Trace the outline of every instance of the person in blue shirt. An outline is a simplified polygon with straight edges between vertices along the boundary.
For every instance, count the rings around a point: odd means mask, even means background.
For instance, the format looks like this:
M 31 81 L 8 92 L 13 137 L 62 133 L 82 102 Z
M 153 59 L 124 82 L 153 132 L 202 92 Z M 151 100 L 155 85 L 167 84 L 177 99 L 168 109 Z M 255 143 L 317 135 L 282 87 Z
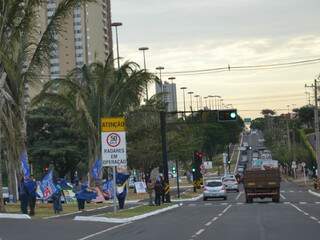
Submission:
M 61 202 L 61 198 L 63 194 L 63 191 L 60 185 L 58 184 L 56 184 L 56 189 L 57 189 L 55 193 L 52 195 L 53 205 L 54 212 L 55 214 L 59 214 L 63 210 Z
M 36 196 L 37 196 L 36 192 L 37 186 L 36 182 L 32 177 L 30 178 L 26 178 L 25 181 L 25 186 L 27 191 L 29 207 L 30 209 L 29 215 L 32 216 L 36 215 L 35 214 Z
M 22 178 L 19 185 L 19 196 L 21 212 L 24 214 L 28 214 L 28 193 L 23 176 Z

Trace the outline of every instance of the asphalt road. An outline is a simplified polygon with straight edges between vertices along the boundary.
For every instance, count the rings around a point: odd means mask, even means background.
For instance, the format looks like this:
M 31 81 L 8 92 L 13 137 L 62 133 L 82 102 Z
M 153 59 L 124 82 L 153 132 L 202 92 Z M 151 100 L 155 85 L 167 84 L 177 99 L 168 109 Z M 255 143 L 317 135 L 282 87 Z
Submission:
M 194 240 L 198 239 L 205 240 L 219 239 L 224 240 L 285 240 L 318 239 L 320 235 L 320 198 L 310 194 L 305 187 L 298 186 L 290 182 L 284 181 L 281 185 L 281 203 L 273 203 L 268 199 L 256 200 L 251 204 L 246 204 L 242 187 L 239 193 L 228 193 L 228 201 L 214 200 L 206 201 L 184 202 L 182 206 L 170 211 L 138 221 L 125 224 L 118 224 L 83 222 L 73 221 L 72 217 L 43 220 L 6 220 L 0 219 L 0 240 L 33 240 L 37 239 L 54 240 L 84 240 L 88 239 L 97 240 L 122 240 L 126 239 L 135 240 L 174 240 Z M 243 141 L 249 141 L 249 144 L 255 146 L 259 144 L 258 139 L 262 137 L 259 133 L 257 136 L 245 136 Z M 97 212 L 86 212 L 85 215 L 96 215 Z M 109 211 L 109 208 L 98 212 Z

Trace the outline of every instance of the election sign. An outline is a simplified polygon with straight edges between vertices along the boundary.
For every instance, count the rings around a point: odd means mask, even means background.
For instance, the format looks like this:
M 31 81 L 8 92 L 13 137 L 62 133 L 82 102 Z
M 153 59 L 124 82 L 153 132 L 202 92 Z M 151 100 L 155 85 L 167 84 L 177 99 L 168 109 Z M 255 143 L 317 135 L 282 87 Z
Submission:
M 120 118 L 103 118 L 101 122 L 102 126 L 101 140 L 102 142 L 102 166 L 126 166 L 127 164 L 126 141 L 125 122 L 124 118 Z

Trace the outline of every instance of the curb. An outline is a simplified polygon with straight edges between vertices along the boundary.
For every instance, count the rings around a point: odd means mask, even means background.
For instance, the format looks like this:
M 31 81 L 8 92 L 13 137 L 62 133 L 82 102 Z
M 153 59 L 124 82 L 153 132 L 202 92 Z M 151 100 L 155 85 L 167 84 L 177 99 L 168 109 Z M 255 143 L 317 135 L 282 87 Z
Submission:
M 30 220 L 32 218 L 28 215 L 24 214 L 10 214 L 0 213 L 0 219 L 26 219 Z
M 200 200 L 203 196 L 203 194 L 201 194 L 198 196 L 193 198 L 181 199 L 174 199 L 170 200 L 173 202 L 184 202 L 195 201 Z
M 76 221 L 84 221 L 95 222 L 114 223 L 126 223 L 139 220 L 152 216 L 180 207 L 183 204 L 175 204 L 177 205 L 170 206 L 166 208 L 161 209 L 144 214 L 133 217 L 120 219 L 121 218 L 116 218 L 98 217 L 93 217 L 77 216 L 73 219 Z
M 313 195 L 319 197 L 320 197 L 320 193 L 315 192 L 309 189 L 308 192 Z

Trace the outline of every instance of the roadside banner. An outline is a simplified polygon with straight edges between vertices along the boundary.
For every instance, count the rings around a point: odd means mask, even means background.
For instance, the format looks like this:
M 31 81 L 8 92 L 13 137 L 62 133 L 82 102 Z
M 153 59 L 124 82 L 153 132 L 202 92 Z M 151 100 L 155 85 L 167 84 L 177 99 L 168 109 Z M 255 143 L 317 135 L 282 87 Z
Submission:
M 136 191 L 136 193 L 146 193 L 146 186 L 145 182 L 135 182 L 134 184 Z
M 94 164 L 92 170 L 92 175 L 95 180 L 101 179 L 100 178 L 102 167 L 102 161 L 99 159 L 97 159 Z

